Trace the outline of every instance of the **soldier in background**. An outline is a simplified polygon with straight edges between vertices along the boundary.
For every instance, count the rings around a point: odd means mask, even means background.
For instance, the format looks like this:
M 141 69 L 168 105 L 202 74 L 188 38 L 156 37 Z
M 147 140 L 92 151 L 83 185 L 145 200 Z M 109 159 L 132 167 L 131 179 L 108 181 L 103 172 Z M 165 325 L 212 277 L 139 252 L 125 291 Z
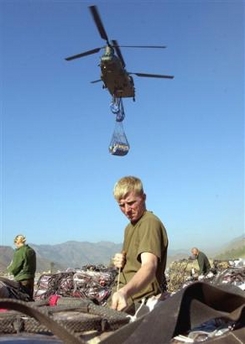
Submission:
M 14 252 L 13 260 L 7 268 L 8 272 L 14 276 L 14 280 L 20 284 L 21 289 L 29 295 L 31 300 L 33 299 L 34 285 L 34 281 L 36 269 L 36 254 L 34 250 L 26 243 L 26 239 L 24 235 L 20 234 L 15 237 L 14 242 L 16 248 Z
M 199 274 L 202 275 L 203 275 L 209 272 L 211 268 L 210 262 L 209 261 L 207 257 L 203 252 L 199 251 L 199 249 L 195 247 L 193 247 L 191 251 L 193 260 L 194 259 L 198 259 L 197 260 L 199 267 Z

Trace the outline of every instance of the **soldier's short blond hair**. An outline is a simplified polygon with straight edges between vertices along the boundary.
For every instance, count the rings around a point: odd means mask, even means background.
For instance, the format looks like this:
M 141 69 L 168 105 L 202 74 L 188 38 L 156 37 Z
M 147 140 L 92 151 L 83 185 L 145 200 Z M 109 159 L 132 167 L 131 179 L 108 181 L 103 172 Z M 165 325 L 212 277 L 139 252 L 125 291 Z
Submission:
M 14 239 L 14 243 L 18 243 L 16 242 L 21 243 L 25 243 L 26 241 L 26 237 L 24 235 L 20 234 L 18 234 Z
M 126 176 L 118 180 L 118 181 L 115 185 L 113 190 L 113 194 L 116 200 L 119 200 L 127 195 L 128 193 L 133 192 L 134 192 L 139 195 L 143 195 L 144 193 L 143 185 L 141 180 L 139 178 L 132 176 Z

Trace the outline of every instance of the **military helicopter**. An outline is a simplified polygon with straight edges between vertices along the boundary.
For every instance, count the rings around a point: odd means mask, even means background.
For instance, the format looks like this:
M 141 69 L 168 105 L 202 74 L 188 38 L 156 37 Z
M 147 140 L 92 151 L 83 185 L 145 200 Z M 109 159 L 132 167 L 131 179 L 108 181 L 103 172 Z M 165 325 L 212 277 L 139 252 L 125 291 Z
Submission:
M 135 99 L 135 90 L 133 77 L 130 75 L 135 75 L 139 77 L 164 78 L 171 79 L 175 77 L 168 75 L 152 74 L 142 73 L 138 73 L 128 72 L 125 68 L 126 65 L 121 52 L 120 47 L 135 48 L 166 48 L 166 46 L 119 46 L 117 40 L 111 40 L 111 44 L 104 27 L 98 11 L 96 6 L 90 6 L 89 8 L 93 17 L 95 23 L 102 39 L 106 41 L 107 46 L 100 47 L 75 55 L 66 58 L 65 60 L 70 61 L 75 59 L 80 58 L 93 54 L 98 53 L 102 49 L 104 49 L 104 53 L 101 58 L 99 64 L 101 71 L 101 75 L 99 80 L 92 81 L 91 83 L 103 82 L 103 88 L 108 89 L 113 98 L 113 102 L 119 101 L 117 99 L 125 98 L 129 97 Z

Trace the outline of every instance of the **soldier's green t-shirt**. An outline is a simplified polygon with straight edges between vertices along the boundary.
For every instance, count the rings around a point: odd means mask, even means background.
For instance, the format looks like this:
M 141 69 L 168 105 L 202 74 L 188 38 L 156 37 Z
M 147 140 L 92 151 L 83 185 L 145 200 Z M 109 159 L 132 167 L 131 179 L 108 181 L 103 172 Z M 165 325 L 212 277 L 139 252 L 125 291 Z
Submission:
M 162 292 L 162 288 L 165 278 L 164 272 L 166 267 L 167 255 L 168 239 L 165 227 L 158 217 L 149 211 L 146 211 L 136 224 L 129 223 L 125 229 L 124 238 L 123 249 L 126 253 L 126 263 L 121 273 L 120 272 L 119 288 L 120 288 L 127 284 L 135 274 L 141 268 L 141 262 L 140 257 L 141 253 L 148 252 L 153 254 L 158 257 L 158 264 L 156 274 L 156 279 L 149 285 L 138 293 L 131 297 L 131 302 L 139 300 L 145 297 L 156 295 Z

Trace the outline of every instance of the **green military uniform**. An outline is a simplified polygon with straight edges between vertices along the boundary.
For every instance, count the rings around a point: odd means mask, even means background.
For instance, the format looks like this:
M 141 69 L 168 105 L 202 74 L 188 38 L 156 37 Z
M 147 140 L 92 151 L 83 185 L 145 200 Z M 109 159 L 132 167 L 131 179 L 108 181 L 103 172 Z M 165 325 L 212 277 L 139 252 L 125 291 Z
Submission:
M 28 293 L 31 297 L 32 298 L 33 296 L 34 280 L 36 268 L 36 254 L 34 250 L 28 245 L 24 244 L 24 245 L 18 248 L 16 248 L 14 254 L 13 259 L 11 263 L 8 267 L 7 269 L 9 273 L 13 274 L 14 277 L 16 281 L 20 282 L 25 288 Z
M 200 271 L 198 272 L 201 274 L 206 274 L 211 268 L 210 262 L 209 261 L 207 257 L 203 252 L 199 251 L 198 254 L 197 259 Z

